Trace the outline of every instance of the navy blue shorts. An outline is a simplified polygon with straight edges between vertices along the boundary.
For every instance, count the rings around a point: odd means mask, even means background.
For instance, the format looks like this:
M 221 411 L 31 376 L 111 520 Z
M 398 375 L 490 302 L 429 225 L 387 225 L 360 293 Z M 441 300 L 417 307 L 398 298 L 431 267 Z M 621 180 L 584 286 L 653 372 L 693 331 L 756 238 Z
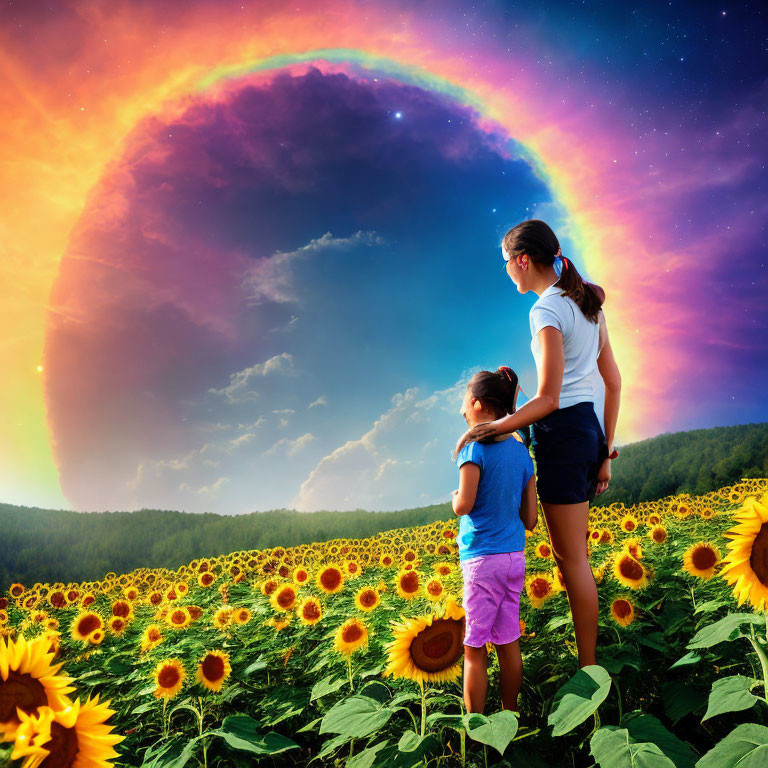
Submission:
M 592 402 L 584 401 L 554 411 L 531 425 L 531 444 L 536 462 L 537 490 L 540 501 L 555 504 L 570 504 L 592 501 L 596 494 L 598 472 L 609 451 L 606 440 Z

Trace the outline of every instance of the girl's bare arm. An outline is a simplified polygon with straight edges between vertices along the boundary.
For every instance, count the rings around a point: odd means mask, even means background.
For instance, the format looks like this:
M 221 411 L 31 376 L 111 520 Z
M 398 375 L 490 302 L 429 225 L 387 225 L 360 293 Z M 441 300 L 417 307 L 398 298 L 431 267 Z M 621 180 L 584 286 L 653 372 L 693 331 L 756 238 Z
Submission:
M 479 465 L 467 460 L 460 468 L 460 476 L 459 489 L 453 492 L 452 504 L 455 514 L 459 516 L 470 513 L 474 505 L 480 476 L 480 469 Z
M 520 507 L 520 516 L 524 526 L 527 530 L 534 531 L 538 518 L 537 500 L 535 482 L 535 475 L 532 475 L 525 488 L 522 495 Z
M 609 452 L 613 450 L 613 443 L 620 404 L 621 382 L 621 376 L 613 354 L 604 317 L 603 315 L 601 331 L 602 345 L 597 360 L 598 369 L 603 379 L 605 387 L 604 417 L 605 437 L 609 448 Z

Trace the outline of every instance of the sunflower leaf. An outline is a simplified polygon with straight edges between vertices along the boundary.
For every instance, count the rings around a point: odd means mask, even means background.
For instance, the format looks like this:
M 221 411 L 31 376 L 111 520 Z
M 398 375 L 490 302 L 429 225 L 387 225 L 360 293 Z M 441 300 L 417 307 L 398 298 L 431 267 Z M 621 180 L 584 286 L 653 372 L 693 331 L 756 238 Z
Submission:
M 655 744 L 675 764 L 676 768 L 693 768 L 697 760 L 697 755 L 687 743 L 670 732 L 655 716 L 636 711 L 627 714 L 622 718 L 621 726 L 627 728 L 632 739 L 636 742 L 649 742 Z
M 338 690 L 348 681 L 343 677 L 338 677 L 334 679 L 334 675 L 330 675 L 315 683 L 311 690 L 310 701 L 313 701 Z
M 741 768 L 763 768 L 768 762 L 768 727 L 752 723 L 745 723 L 738 726 L 708 752 L 704 754 L 696 764 L 696 768 L 733 768 L 737 765 Z
M 380 750 L 388 745 L 388 741 L 383 741 L 365 749 L 347 760 L 345 768 L 371 768 L 376 761 L 376 755 Z
M 219 729 L 208 732 L 209 735 L 216 735 L 222 737 L 230 747 L 238 750 L 252 752 L 258 754 L 275 754 L 299 747 L 296 743 L 286 737 L 274 732 L 261 733 L 261 726 L 259 722 L 245 714 L 237 714 L 225 717 Z
M 707 648 L 727 640 L 732 640 L 738 636 L 740 627 L 745 623 L 762 624 L 765 620 L 763 616 L 752 613 L 733 613 L 727 615 L 713 624 L 708 625 L 698 631 L 686 646 L 688 649 Z
M 337 703 L 325 714 L 318 733 L 335 733 L 353 738 L 362 738 L 378 731 L 385 726 L 394 713 L 400 708 L 385 707 L 377 700 L 367 696 L 359 695 L 353 695 Z
M 463 719 L 469 736 L 475 740 L 494 748 L 503 756 L 505 749 L 514 738 L 518 729 L 518 716 L 508 709 L 496 712 L 485 718 L 485 722 L 472 727 L 475 720 L 473 720 L 474 714 L 465 715 Z
M 702 719 L 702 722 L 716 715 L 728 712 L 740 711 L 751 708 L 760 698 L 749 691 L 751 687 L 758 682 L 755 678 L 738 675 L 734 675 L 714 680 L 709 698 L 707 711 Z
M 656 744 L 648 742 L 637 742 L 630 735 L 627 729 L 611 725 L 601 728 L 595 732 L 590 741 L 590 753 L 601 768 L 675 768 L 675 763 L 665 755 Z
M 690 651 L 679 659 L 673 664 L 668 668 L 669 670 L 688 665 L 694 664 L 701 660 L 702 656 L 697 654 L 692 651 Z
M 552 736 L 558 736 L 567 733 L 592 715 L 609 694 L 611 683 L 611 678 L 608 672 L 600 665 L 588 665 L 578 670 L 574 676 L 559 689 L 555 695 L 551 711 L 548 718 L 548 724 L 553 726 Z

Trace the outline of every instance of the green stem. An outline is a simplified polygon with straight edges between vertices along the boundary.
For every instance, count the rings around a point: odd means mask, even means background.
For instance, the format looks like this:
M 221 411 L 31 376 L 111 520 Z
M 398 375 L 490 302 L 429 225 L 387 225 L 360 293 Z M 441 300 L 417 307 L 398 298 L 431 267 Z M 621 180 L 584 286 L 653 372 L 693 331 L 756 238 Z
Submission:
M 425 734 L 425 723 L 426 715 L 425 696 L 424 685 L 423 680 L 420 680 L 421 696 L 421 723 L 420 734 L 423 738 Z
M 348 672 L 349 678 L 350 690 L 353 690 L 353 682 L 351 664 L 351 654 L 347 654 L 348 664 Z
M 622 717 L 622 703 L 621 692 L 617 680 L 613 676 L 612 681 L 616 689 L 618 701 L 619 719 L 619 723 L 621 723 Z
M 694 590 L 694 586 L 692 584 L 690 587 L 691 596 L 694 610 L 695 611 L 696 609 L 696 603 Z
M 167 735 L 166 713 L 167 703 L 167 697 L 163 697 L 163 715 L 162 713 L 163 721 L 163 727 L 162 729 L 163 737 L 164 739 Z
M 203 734 L 204 708 L 202 699 L 198 697 L 199 708 L 199 734 L 201 738 Z M 202 739 L 203 746 L 204 762 L 204 767 L 207 768 L 207 747 L 206 743 L 204 739 Z
M 754 625 L 750 623 L 750 631 L 751 635 L 749 638 L 755 652 L 760 660 L 763 676 L 764 693 L 763 697 L 768 705 L 768 659 L 764 650 L 760 646 L 755 636 L 754 629 Z

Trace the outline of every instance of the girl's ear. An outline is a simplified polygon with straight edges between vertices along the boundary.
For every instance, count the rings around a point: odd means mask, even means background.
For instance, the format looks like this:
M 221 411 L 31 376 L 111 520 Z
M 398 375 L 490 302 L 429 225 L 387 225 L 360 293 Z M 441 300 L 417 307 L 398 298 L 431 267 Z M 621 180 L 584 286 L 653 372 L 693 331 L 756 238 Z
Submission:
M 481 410 L 483 406 L 479 399 L 474 400 L 473 408 L 476 410 Z

